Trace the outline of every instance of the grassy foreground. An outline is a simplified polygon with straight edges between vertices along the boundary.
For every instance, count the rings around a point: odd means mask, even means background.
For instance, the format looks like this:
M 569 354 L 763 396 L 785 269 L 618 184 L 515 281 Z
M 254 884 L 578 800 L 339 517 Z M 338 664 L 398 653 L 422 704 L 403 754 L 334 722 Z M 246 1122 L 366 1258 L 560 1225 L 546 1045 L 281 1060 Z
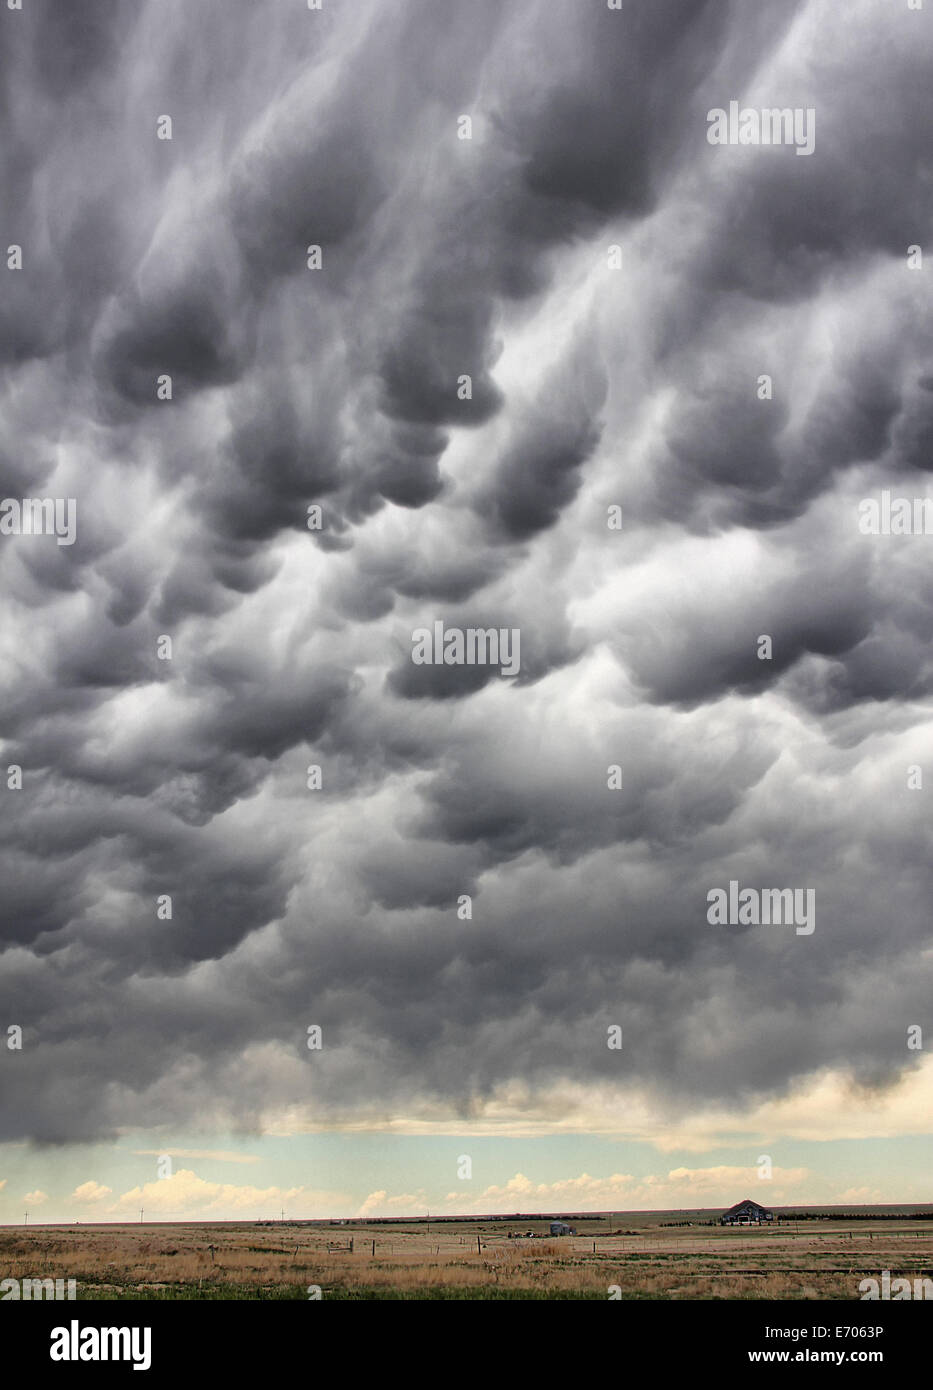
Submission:
M 545 1239 L 546 1224 L 526 1219 L 520 1235 L 505 1222 L 379 1224 L 333 1228 L 326 1223 L 109 1225 L 8 1228 L 0 1230 L 0 1279 L 75 1278 L 78 1300 L 307 1300 L 316 1286 L 327 1300 L 607 1300 L 611 1286 L 622 1299 L 859 1299 L 858 1281 L 889 1269 L 893 1274 L 933 1277 L 933 1222 L 834 1219 L 772 1229 L 728 1229 L 696 1223 L 665 1224 L 662 1213 L 616 1218 L 632 1223 L 622 1228 L 603 1218 L 578 1222 L 576 1237 Z M 525 1232 L 534 1226 L 542 1233 L 531 1239 Z

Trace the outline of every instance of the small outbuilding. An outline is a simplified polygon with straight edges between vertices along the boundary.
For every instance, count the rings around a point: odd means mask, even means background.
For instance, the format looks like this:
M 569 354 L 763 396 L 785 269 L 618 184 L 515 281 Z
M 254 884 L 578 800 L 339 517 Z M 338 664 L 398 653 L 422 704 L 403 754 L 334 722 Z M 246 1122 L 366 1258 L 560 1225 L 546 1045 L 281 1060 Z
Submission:
M 558 1220 L 550 1222 L 550 1236 L 559 1236 L 574 1235 L 575 1231 L 570 1225 Z

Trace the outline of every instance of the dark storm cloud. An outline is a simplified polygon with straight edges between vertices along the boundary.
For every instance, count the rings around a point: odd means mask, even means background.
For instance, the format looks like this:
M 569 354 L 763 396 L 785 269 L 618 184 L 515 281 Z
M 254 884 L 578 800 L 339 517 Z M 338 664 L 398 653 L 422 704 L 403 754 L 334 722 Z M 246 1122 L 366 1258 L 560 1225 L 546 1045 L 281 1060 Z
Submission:
M 425 505 L 436 498 L 444 488 L 438 466 L 448 442 L 448 435 L 440 430 L 423 429 L 402 421 L 389 428 L 387 422 L 380 422 L 381 428 L 377 426 L 375 437 L 366 452 L 368 456 L 366 474 L 382 498 L 399 506 L 417 508 Z
M 26 6 L 23 11 L 23 36 L 31 40 L 31 49 L 38 84 L 49 95 L 59 98 L 66 97 L 76 88 L 94 79 L 101 69 L 110 66 L 117 59 L 121 38 L 132 15 L 118 0 L 78 0 L 75 4 L 65 8 L 53 5 Z
M 157 406 L 153 385 L 167 364 L 171 364 L 173 382 L 181 391 L 194 390 L 236 379 L 239 375 L 237 357 L 226 340 L 227 326 L 207 286 L 199 285 L 194 292 L 182 299 L 162 300 L 142 310 L 138 303 L 127 304 L 120 319 L 110 328 L 106 349 L 105 369 L 116 388 L 134 404 Z
M 525 539 L 554 524 L 581 484 L 580 469 L 599 443 L 601 431 L 599 412 L 606 397 L 607 381 L 602 363 L 593 363 L 590 343 L 573 348 L 549 375 L 523 421 L 517 424 L 503 458 L 498 464 L 491 496 L 480 498 L 481 510 L 493 516 L 510 538 Z
M 331 4 L 27 3 L 0 13 L 0 176 L 0 497 L 76 497 L 79 541 L 0 535 L 0 767 L 22 766 L 24 788 L 0 795 L 0 877 L 4 942 L 0 1021 L 24 1026 L 24 1051 L 3 1064 L 2 1136 L 63 1143 L 144 1125 L 243 1125 L 308 1103 L 306 1024 L 323 1024 L 328 1045 L 314 1061 L 313 1114 L 400 1112 L 437 1099 L 468 1115 L 501 1086 L 620 1080 L 605 1025 L 624 1023 L 624 1075 L 677 1104 L 783 1092 L 802 1074 L 832 1065 L 885 1085 L 905 1066 L 902 1020 L 923 1017 L 930 986 L 928 832 L 905 770 L 928 759 L 933 603 L 925 538 L 860 536 L 856 504 L 884 487 L 919 493 L 931 466 L 933 357 L 924 276 L 906 263 L 930 222 L 928 17 L 858 0 L 844 18 L 823 3 L 636 2 Z M 706 893 L 729 883 L 817 888 L 814 936 L 708 925 Z M 708 145 L 706 111 L 731 101 L 817 108 L 815 153 Z M 434 622 L 521 630 L 521 670 L 412 664 L 410 633 Z M 23 246 L 23 271 L 5 269 L 8 245 Z M 173 115 L 173 140 L 155 139 L 160 115 Z
M 829 573 L 818 565 L 778 583 L 770 579 L 759 586 L 752 577 L 743 591 L 715 595 L 715 609 L 697 584 L 696 598 L 683 604 L 680 622 L 663 626 L 647 614 L 641 627 L 620 640 L 634 678 L 644 683 L 653 699 L 680 703 L 689 708 L 733 689 L 749 694 L 766 690 L 807 651 L 826 657 L 843 657 L 867 636 L 871 627 L 871 601 L 864 571 L 854 564 L 848 572 L 840 566 Z M 770 636 L 773 648 L 770 660 L 759 658 L 758 638 Z
M 819 158 L 766 161 L 756 176 L 754 200 L 742 198 L 739 190 L 720 207 L 720 236 L 709 239 L 706 276 L 715 288 L 740 289 L 754 298 L 797 299 L 811 295 L 819 281 L 837 271 L 841 258 L 853 265 L 868 252 L 901 259 L 914 238 L 910 229 L 928 227 L 933 207 L 933 193 L 928 184 L 929 151 L 925 133 L 933 119 L 933 97 L 928 79 L 929 39 L 897 49 L 897 93 L 893 94 L 890 72 L 884 63 L 867 63 L 858 34 L 851 36 L 842 56 L 859 63 L 859 80 L 853 83 L 839 81 L 829 62 L 817 56 L 808 75 L 802 72 L 783 84 L 783 104 L 812 106 L 819 101 Z M 832 82 L 831 99 L 826 101 L 827 81 Z

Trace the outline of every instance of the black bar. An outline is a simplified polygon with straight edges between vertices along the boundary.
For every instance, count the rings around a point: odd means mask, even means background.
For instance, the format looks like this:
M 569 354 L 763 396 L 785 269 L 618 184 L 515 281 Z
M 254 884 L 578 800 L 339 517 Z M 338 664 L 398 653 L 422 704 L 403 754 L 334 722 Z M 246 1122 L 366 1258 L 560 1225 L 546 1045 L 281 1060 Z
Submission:
M 150 1367 L 141 1373 L 156 1381 L 189 1369 L 241 1376 L 254 1370 L 262 1374 L 264 1387 L 296 1374 L 320 1375 L 337 1351 L 342 1362 L 411 1369 L 423 1355 L 438 1374 L 437 1356 L 429 1351 L 435 1335 L 493 1332 L 490 1353 L 499 1363 L 511 1340 L 526 1369 L 541 1358 L 551 1370 L 562 1364 L 577 1371 L 606 1365 L 607 1348 L 620 1358 L 618 1368 L 642 1366 L 641 1374 L 733 1369 L 753 1374 L 760 1366 L 799 1372 L 820 1364 L 836 1369 L 863 1367 L 883 1374 L 914 1368 L 929 1349 L 930 1305 L 869 1301 L 711 1301 L 571 1300 L 610 1303 L 600 1314 L 575 1309 L 555 1316 L 540 1309 L 529 1308 L 515 1323 L 501 1311 L 484 1314 L 482 1328 L 476 1328 L 476 1314 L 444 1307 L 427 1310 L 419 1300 L 372 1300 L 369 1307 L 324 1298 L 316 1301 L 109 1302 L 106 1309 L 80 1301 L 10 1306 L 0 1316 L 4 1365 L 17 1364 L 26 1376 L 42 1372 L 65 1384 L 72 1376 L 133 1374 L 133 1355 L 144 1361 L 148 1328 Z M 52 1343 L 67 1351 L 92 1352 L 95 1337 L 85 1329 L 127 1328 L 119 1343 L 130 1356 L 125 1361 L 51 1360 Z M 598 1360 L 591 1360 L 590 1340 L 598 1336 Z M 67 1344 L 55 1328 L 68 1330 Z

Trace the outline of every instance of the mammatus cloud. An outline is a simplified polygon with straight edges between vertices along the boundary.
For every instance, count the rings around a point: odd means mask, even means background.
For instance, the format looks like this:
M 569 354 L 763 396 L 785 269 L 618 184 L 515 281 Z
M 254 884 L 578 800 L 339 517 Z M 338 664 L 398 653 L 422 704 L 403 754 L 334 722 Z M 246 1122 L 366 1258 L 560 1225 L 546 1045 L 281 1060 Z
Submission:
M 3 1051 L 0 1139 L 76 1143 L 154 1127 L 154 1144 L 196 1123 L 200 1133 L 400 1124 L 634 1125 L 617 1097 L 638 1094 L 646 1136 L 763 1115 L 869 1133 L 885 1105 L 901 1134 L 926 1123 L 897 1099 L 923 1076 L 909 1029 L 927 1025 L 933 965 L 928 939 L 933 590 L 927 537 L 860 534 L 859 501 L 887 489 L 925 496 L 933 441 L 933 361 L 927 283 L 912 252 L 930 223 L 928 15 L 866 1 L 773 3 L 656 0 L 650 5 L 369 3 L 310 12 L 291 4 L 57 6 L 39 0 L 0 18 L 2 245 L 0 312 L 0 497 L 76 499 L 77 540 L 0 532 L 0 873 L 3 925 L 0 1022 L 23 1036 Z M 411 632 L 434 623 L 520 630 L 521 672 L 411 663 Z M 731 102 L 816 110 L 814 150 L 709 144 L 707 112 Z M 119 1196 L 115 1209 L 235 1211 L 314 1193 L 207 1183 L 186 1171 Z M 817 930 L 707 922 L 707 893 L 730 884 L 815 891 Z M 811 1085 L 859 1100 L 802 1120 Z M 90 1180 L 73 1194 L 92 1203 L 111 1195 Z M 555 1094 L 599 1099 L 562 1112 Z

